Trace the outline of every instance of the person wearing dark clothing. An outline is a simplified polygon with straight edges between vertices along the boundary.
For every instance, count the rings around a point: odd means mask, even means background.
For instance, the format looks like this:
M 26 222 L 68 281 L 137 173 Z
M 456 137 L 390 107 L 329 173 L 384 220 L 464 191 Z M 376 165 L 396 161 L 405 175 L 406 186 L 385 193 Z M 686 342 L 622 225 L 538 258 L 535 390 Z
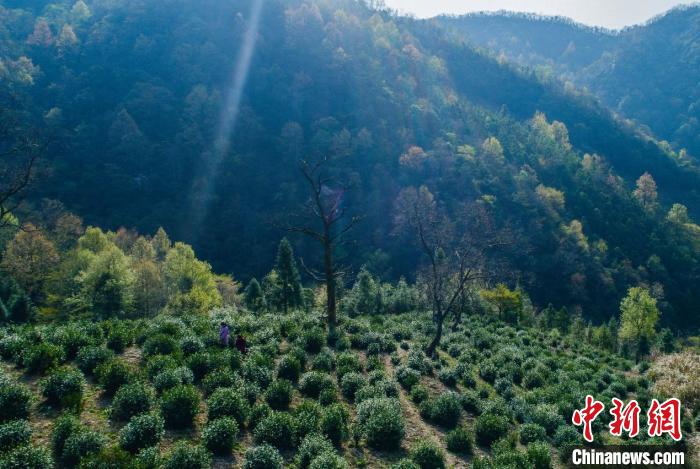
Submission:
M 236 339 L 235 342 L 235 346 L 239 351 L 242 355 L 247 353 L 247 344 L 245 338 L 240 334 L 238 334 Z

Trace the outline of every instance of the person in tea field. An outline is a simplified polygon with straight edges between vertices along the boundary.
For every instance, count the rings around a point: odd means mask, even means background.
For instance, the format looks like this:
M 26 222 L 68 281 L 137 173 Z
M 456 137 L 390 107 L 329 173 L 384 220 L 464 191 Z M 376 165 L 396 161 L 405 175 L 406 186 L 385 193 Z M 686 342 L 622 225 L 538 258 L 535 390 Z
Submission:
M 223 347 L 228 347 L 229 345 L 229 328 L 228 326 L 225 322 L 221 322 L 219 332 L 220 342 Z

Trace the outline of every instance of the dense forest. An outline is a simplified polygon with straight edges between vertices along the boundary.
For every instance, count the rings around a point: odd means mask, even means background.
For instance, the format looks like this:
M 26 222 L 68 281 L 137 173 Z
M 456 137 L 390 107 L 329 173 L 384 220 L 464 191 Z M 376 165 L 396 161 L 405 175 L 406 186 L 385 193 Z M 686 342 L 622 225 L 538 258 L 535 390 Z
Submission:
M 678 9 L 648 23 L 617 32 L 583 27 L 568 20 L 508 13 L 422 20 L 399 16 L 378 2 L 347 0 L 0 0 L 0 468 L 305 468 L 388 467 L 396 469 L 561 467 L 584 441 L 572 415 L 591 395 L 606 403 L 635 399 L 645 410 L 675 396 L 683 405 L 677 420 L 684 438 L 614 435 L 607 431 L 612 415 L 606 411 L 592 427 L 596 440 L 605 444 L 654 443 L 698 457 L 699 403 L 700 168 L 697 117 L 697 8 Z
M 649 133 L 669 142 L 679 151 L 686 150 L 689 158 L 698 158 L 700 154 L 699 99 L 700 67 L 696 44 L 700 28 L 700 7 L 693 5 L 678 7 L 642 25 L 627 27 L 619 32 L 583 26 L 566 19 L 517 14 L 477 14 L 454 18 L 441 18 L 440 23 L 466 37 L 472 43 L 515 62 L 535 69 L 542 78 L 562 78 L 593 93 L 615 111 L 645 127 Z
M 33 191 L 33 200 L 57 199 L 89 223 L 117 230 L 121 225 L 152 233 L 161 225 L 175 238 L 188 242 L 219 271 L 235 272 L 243 280 L 264 275 L 259 259 L 270 260 L 289 213 L 298 213 L 308 196 L 298 161 L 331 157 L 336 191 L 342 186 L 343 206 L 363 219 L 339 254 L 356 273 L 363 264 L 382 279 L 414 278 L 420 252 L 400 238 L 392 222 L 401 189 L 426 185 L 448 216 L 455 218 L 464 202 L 482 204 L 499 227 L 509 229 L 512 238 L 499 255 L 501 281 L 523 286 L 541 308 L 550 303 L 582 311 L 587 317 L 606 321 L 628 288 L 641 282 L 662 292 L 663 322 L 697 326 L 696 317 L 678 317 L 697 306 L 698 253 L 697 227 L 699 172 L 693 161 L 618 120 L 601 105 L 497 61 L 429 25 L 371 9 L 359 2 L 268 2 L 256 13 L 248 2 L 170 2 L 166 12 L 155 2 L 6 2 L 2 9 L 2 73 L 20 106 L 23 118 L 44 129 L 50 142 L 48 175 Z M 315 247 L 300 237 L 290 238 L 310 267 L 316 268 Z M 683 214 L 680 219 L 667 215 L 675 202 Z

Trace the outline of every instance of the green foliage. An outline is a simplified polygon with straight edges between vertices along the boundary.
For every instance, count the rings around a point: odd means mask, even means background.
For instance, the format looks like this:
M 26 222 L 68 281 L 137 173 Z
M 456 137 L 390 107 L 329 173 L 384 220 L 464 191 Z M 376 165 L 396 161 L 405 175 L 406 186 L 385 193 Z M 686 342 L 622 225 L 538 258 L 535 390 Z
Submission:
M 348 469 L 348 465 L 344 458 L 333 451 L 322 453 L 313 460 L 309 466 L 310 469 Z
M 319 404 L 312 400 L 306 400 L 294 409 L 295 424 L 298 437 L 302 440 L 307 434 L 315 433 L 320 431 L 320 422 L 323 410 Z
M 330 376 L 324 373 L 313 371 L 312 372 L 308 372 L 303 375 L 299 383 L 299 390 L 304 395 L 311 398 L 317 399 L 323 389 L 335 388 L 335 384 Z
M 350 400 L 353 400 L 357 391 L 368 384 L 366 380 L 362 374 L 351 372 L 344 375 L 341 380 L 341 389 L 344 397 Z
M 509 423 L 507 418 L 503 416 L 490 414 L 485 414 L 476 418 L 475 423 L 475 433 L 477 441 L 484 446 L 488 446 L 492 443 L 505 435 L 508 431 Z
M 283 459 L 278 450 L 270 445 L 263 444 L 258 446 L 251 447 L 246 451 L 245 456 L 244 469 L 281 469 L 283 466 Z
M 410 449 L 410 458 L 423 469 L 439 469 L 445 467 L 445 457 L 444 453 L 440 447 L 434 443 L 429 441 L 421 441 Z
M 202 435 L 202 441 L 205 447 L 214 454 L 230 454 L 236 439 L 239 429 L 238 425 L 235 419 L 228 417 L 222 417 L 208 423 L 204 429 Z
M 0 322 L 19 323 L 29 322 L 34 319 L 35 313 L 35 309 L 30 297 L 14 279 L 10 276 L 4 276 L 0 281 Z
M 97 432 L 85 430 L 79 430 L 68 437 L 65 441 L 61 455 L 60 460 L 63 465 L 69 467 L 74 467 L 79 465 L 82 460 L 99 453 L 102 449 L 106 442 L 104 437 Z
M 396 379 L 402 387 L 410 391 L 413 386 L 419 383 L 421 374 L 417 371 L 411 368 L 405 366 L 401 366 L 396 369 Z
M 286 313 L 289 309 L 301 307 L 303 304 L 302 287 L 299 274 L 291 245 L 287 239 L 283 238 L 279 244 L 275 269 L 273 290 L 267 294 L 267 300 L 271 303 L 273 307 Z
M 132 417 L 141 414 L 149 412 L 153 404 L 154 396 L 152 389 L 139 382 L 125 385 L 119 388 L 113 397 L 110 413 L 111 418 L 118 421 L 128 421 Z
M 397 399 L 387 398 L 372 398 L 360 403 L 357 408 L 357 421 L 360 428 L 367 440 L 368 446 L 377 449 L 394 449 L 398 447 L 403 439 L 405 434 L 405 424 L 400 404 Z
M 338 403 L 329 406 L 323 410 L 320 420 L 320 431 L 326 436 L 336 445 L 340 445 L 348 438 L 348 425 L 350 417 L 348 411 L 343 404 Z
M 65 444 L 69 437 L 81 431 L 83 427 L 75 416 L 68 414 L 66 414 L 59 417 L 55 422 L 52 429 L 51 438 L 52 451 L 56 456 L 60 456 L 65 448 Z
M 250 411 L 249 405 L 246 399 L 237 390 L 230 388 L 220 388 L 213 392 L 211 396 L 207 399 L 208 416 L 209 420 L 213 420 L 223 417 L 233 417 L 241 428 L 243 426 Z
M 534 469 L 548 469 L 552 467 L 551 460 L 551 453 L 548 445 L 543 442 L 535 442 L 528 445 L 526 453 L 527 454 L 527 458 L 533 468 Z
M 461 454 L 471 454 L 473 451 L 473 435 L 464 427 L 457 427 L 446 434 L 445 442 L 448 450 L 454 453 Z
M 326 341 L 326 334 L 322 329 L 318 328 L 313 328 L 303 332 L 300 338 L 300 342 L 305 350 L 310 353 L 318 353 L 322 348 Z
M 0 423 L 5 423 L 12 420 L 28 418 L 32 400 L 32 395 L 29 389 L 23 385 L 12 381 L 4 377 L 0 377 Z
M 297 382 L 302 371 L 302 367 L 298 359 L 290 355 L 286 355 L 280 359 L 277 368 L 277 374 L 278 378 L 288 380 L 295 383 Z
M 455 392 L 447 392 L 440 395 L 433 399 L 429 399 L 423 402 L 420 407 L 421 415 L 427 420 L 447 428 L 452 428 L 456 426 L 462 414 L 462 407 L 460 398 Z
M 110 350 L 104 347 L 98 346 L 87 346 L 79 349 L 76 359 L 76 364 L 83 373 L 89 376 L 93 375 L 98 367 L 114 358 L 114 353 Z
M 156 375 L 153 381 L 153 385 L 158 394 L 162 394 L 166 390 L 171 389 L 178 385 L 185 385 L 192 384 L 194 380 L 193 374 L 189 368 L 183 367 L 178 367 L 165 370 Z
M 29 443 L 32 432 L 27 421 L 23 420 L 16 420 L 4 424 L 0 424 L 0 453 L 4 453 L 15 448 Z
M 142 349 L 144 357 L 148 357 L 156 355 L 169 355 L 179 353 L 179 346 L 176 340 L 172 337 L 166 334 L 156 334 L 156 335 L 149 337 L 143 345 Z
M 41 382 L 41 391 L 43 396 L 50 405 L 62 408 L 80 409 L 85 381 L 83 376 L 78 370 L 68 367 L 63 367 L 56 370 Z
M 244 302 L 246 307 L 254 311 L 258 311 L 262 309 L 264 300 L 263 296 L 263 292 L 259 282 L 256 278 L 252 278 L 246 287 L 244 293 Z
M 629 341 L 639 347 L 642 340 L 649 341 L 656 335 L 656 323 L 658 322 L 660 314 L 657 307 L 657 302 L 655 298 L 652 298 L 648 290 L 639 287 L 629 288 L 627 295 L 622 301 L 620 305 L 621 317 L 619 336 L 621 340 Z
M 300 469 L 306 469 L 317 456 L 327 452 L 333 452 L 334 450 L 333 444 L 324 436 L 313 433 L 306 436 L 302 441 L 297 452 L 296 461 Z
M 64 361 L 65 357 L 63 349 L 59 346 L 46 343 L 39 343 L 29 348 L 24 354 L 23 364 L 30 373 L 44 374 L 46 371 L 58 366 Z
M 257 444 L 268 444 L 279 449 L 287 449 L 295 446 L 296 431 L 295 430 L 295 422 L 291 415 L 283 412 L 274 411 L 260 421 L 253 431 L 254 439 Z
M 265 392 L 265 399 L 272 409 L 277 410 L 285 410 L 288 408 L 292 398 L 293 388 L 290 382 L 286 380 L 281 379 L 279 380 L 273 381 Z
M 535 423 L 527 423 L 519 426 L 520 441 L 523 445 L 527 445 L 534 442 L 542 441 L 546 441 L 547 432 L 546 432 L 545 428 Z
M 211 466 L 211 458 L 206 450 L 200 446 L 191 445 L 185 442 L 178 442 L 165 458 L 163 464 L 163 469 L 180 469 L 184 468 L 193 469 L 209 469 Z
M 121 430 L 119 436 L 119 443 L 122 448 L 132 453 L 135 453 L 145 448 L 152 447 L 158 444 L 164 435 L 164 421 L 160 416 L 152 414 L 144 414 L 133 417 Z
M 160 403 L 161 414 L 167 427 L 176 429 L 190 427 L 193 425 L 194 419 L 199 412 L 200 398 L 200 394 L 194 386 L 188 385 L 178 385 L 171 389 L 164 392 L 161 398 Z
M 53 467 L 54 462 L 48 452 L 42 446 L 29 445 L 18 447 L 5 454 L 0 457 L 0 467 L 7 469 L 44 469 Z
M 97 368 L 96 373 L 98 377 L 98 381 L 107 395 L 113 395 L 121 386 L 135 381 L 136 377 L 135 373 L 129 365 L 123 360 L 117 358 L 104 363 Z

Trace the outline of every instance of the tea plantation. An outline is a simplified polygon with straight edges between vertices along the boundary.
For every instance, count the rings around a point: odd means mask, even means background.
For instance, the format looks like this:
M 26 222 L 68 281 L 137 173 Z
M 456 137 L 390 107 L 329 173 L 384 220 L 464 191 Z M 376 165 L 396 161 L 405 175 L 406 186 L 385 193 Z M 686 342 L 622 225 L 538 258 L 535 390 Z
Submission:
M 0 468 L 84 467 L 89 468 L 192 468 L 225 467 L 264 468 L 289 467 L 319 469 L 353 467 L 430 468 L 451 467 L 502 468 L 561 468 L 571 446 L 582 443 L 581 430 L 570 423 L 573 410 L 582 407 L 589 392 L 607 405 L 594 424 L 595 442 L 622 444 L 647 440 L 643 413 L 640 422 L 643 431 L 633 440 L 614 439 L 608 432 L 611 398 L 636 399 L 645 412 L 652 398 L 662 398 L 654 387 L 649 363 L 630 360 L 554 330 L 514 327 L 489 316 L 469 316 L 445 334 L 435 359 L 427 358 L 421 350 L 435 331 L 428 315 L 416 313 L 350 318 L 343 317 L 334 335 L 327 336 L 323 319 L 310 313 L 257 314 L 225 307 L 207 315 L 178 318 L 163 315 L 147 320 L 112 320 L 101 322 L 72 322 L 60 325 L 7 326 L 1 333 L 2 376 L 0 380 Z M 234 334 L 242 333 L 250 344 L 247 354 L 219 344 L 218 324 L 226 320 Z M 682 445 L 692 451 L 700 418 L 684 406 Z

